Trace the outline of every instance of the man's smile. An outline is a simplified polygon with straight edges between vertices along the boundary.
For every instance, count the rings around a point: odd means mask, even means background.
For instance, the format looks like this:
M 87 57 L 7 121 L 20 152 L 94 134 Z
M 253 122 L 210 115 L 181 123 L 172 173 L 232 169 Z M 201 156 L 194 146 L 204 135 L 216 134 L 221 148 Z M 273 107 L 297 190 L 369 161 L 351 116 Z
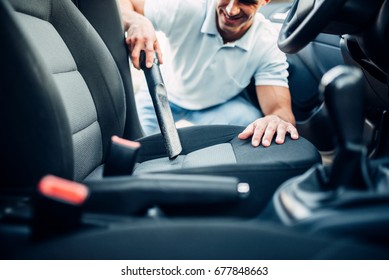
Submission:
M 228 24 L 235 24 L 240 21 L 240 20 L 244 18 L 244 15 L 240 14 L 233 16 L 228 15 L 226 11 L 222 10 L 222 13 L 224 17 L 224 21 Z

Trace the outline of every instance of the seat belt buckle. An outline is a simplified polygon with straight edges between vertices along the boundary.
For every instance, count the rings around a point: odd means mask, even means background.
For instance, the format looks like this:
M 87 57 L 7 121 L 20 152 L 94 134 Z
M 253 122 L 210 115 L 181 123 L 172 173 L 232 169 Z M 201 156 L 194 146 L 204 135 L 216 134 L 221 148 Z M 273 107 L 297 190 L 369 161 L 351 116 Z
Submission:
M 117 136 L 112 136 L 111 141 L 111 145 L 109 150 L 104 168 L 103 176 L 120 176 L 131 175 L 133 171 L 135 165 L 138 152 L 141 146 L 140 142 L 136 142 L 124 139 Z
M 33 237 L 36 241 L 44 238 L 53 237 L 76 229 L 81 226 L 82 209 L 89 196 L 89 190 L 85 185 L 55 176 L 51 175 L 47 175 L 39 181 L 36 194 L 33 201 L 34 202 L 33 223 Z

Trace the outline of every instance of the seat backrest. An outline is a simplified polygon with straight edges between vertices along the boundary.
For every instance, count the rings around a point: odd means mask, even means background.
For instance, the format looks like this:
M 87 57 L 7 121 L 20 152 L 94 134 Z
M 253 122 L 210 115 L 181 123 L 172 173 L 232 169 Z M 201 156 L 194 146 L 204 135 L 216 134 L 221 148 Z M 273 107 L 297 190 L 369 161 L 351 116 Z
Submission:
M 102 163 L 112 135 L 123 135 L 126 114 L 125 97 L 122 81 L 115 62 L 107 48 L 94 29 L 70 0 L 37 0 L 33 1 L 11 0 L 12 9 L 6 2 L 2 0 L 1 33 L 3 43 L 1 54 L 2 68 L 7 69 L 1 78 L 1 120 L 3 129 L 1 145 L 2 170 L 0 184 L 23 186 L 34 185 L 41 176 L 50 173 L 70 179 L 81 180 Z
M 128 56 L 129 58 L 128 48 L 125 42 L 124 31 L 118 7 L 116 0 L 101 0 L 97 1 L 93 0 L 73 0 L 73 1 L 77 7 L 95 29 L 109 50 L 115 61 L 122 78 L 124 89 L 126 96 L 126 123 L 123 137 L 132 140 L 137 139 L 143 136 L 142 130 L 138 116 L 135 103 L 133 82 L 132 80 Z

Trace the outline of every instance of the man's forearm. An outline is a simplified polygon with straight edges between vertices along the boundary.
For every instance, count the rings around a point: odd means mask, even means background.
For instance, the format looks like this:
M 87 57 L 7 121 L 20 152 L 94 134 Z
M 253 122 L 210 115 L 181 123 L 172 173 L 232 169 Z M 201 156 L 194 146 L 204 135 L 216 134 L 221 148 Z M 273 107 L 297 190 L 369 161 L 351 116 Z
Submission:
M 292 124 L 295 125 L 295 118 L 291 110 L 287 108 L 280 108 L 268 113 L 267 111 L 266 115 L 275 115 L 279 117 L 283 120 Z
M 279 86 L 257 86 L 257 97 L 263 113 L 266 115 L 276 115 L 285 121 L 295 125 L 295 118 L 292 111 L 291 104 L 291 98 L 290 93 L 288 88 Z
M 122 13 L 128 11 L 134 11 L 138 13 L 139 14 L 144 15 L 144 8 L 145 0 L 117 0 L 118 3 L 120 7 L 120 9 Z
M 130 22 L 134 15 L 133 14 L 135 11 L 134 7 L 131 1 L 129 0 L 119 0 L 117 1 L 119 8 L 120 12 L 125 30 L 126 30 L 129 28 Z
M 135 11 L 135 10 L 134 6 L 130 0 L 117 0 L 117 2 L 121 11 L 123 12 L 126 11 Z

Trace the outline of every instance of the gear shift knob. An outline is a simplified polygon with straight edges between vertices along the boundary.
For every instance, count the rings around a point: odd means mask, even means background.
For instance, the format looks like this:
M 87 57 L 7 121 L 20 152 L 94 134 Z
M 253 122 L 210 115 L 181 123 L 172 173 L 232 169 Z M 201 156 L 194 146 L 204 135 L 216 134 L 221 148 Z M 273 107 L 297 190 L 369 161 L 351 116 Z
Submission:
M 364 111 L 364 89 L 365 91 L 363 76 L 362 72 L 358 69 L 344 66 L 338 66 L 329 71 L 323 76 L 320 87 L 322 92 L 324 93 L 326 105 L 330 116 L 331 116 L 338 143 L 337 143 L 340 149 L 353 149 L 357 146 L 363 145 L 363 136 L 364 120 L 365 116 Z
M 325 96 L 325 100 L 328 111 L 332 119 L 337 141 L 337 153 L 333 163 L 326 188 L 331 189 L 335 189 L 341 187 L 350 187 L 365 188 L 364 179 L 366 152 L 363 140 L 364 118 L 365 120 L 364 105 L 364 99 L 365 87 L 362 73 L 359 69 L 343 66 L 337 66 L 324 75 L 321 82 L 321 90 Z

